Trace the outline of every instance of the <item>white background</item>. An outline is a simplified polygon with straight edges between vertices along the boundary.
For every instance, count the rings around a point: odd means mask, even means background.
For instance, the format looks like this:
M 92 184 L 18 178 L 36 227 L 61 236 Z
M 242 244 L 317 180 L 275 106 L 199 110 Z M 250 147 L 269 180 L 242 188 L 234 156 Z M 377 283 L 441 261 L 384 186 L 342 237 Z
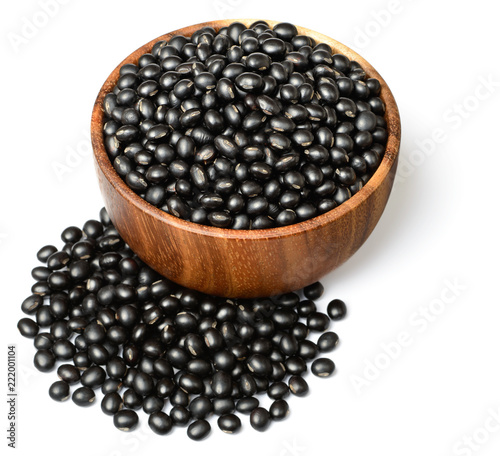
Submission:
M 500 450 L 500 398 L 498 266 L 499 243 L 498 204 L 500 82 L 498 12 L 491 1 L 380 0 L 372 1 L 319 1 L 219 0 L 172 2 L 152 0 L 66 1 L 45 23 L 41 0 L 3 1 L 0 27 L 2 60 L 1 83 L 0 261 L 1 299 L 0 395 L 7 389 L 5 371 L 7 344 L 17 343 L 19 363 L 18 455 L 55 454 L 122 456 L 137 454 L 226 454 L 274 456 L 343 455 L 498 455 Z M 78 408 L 70 401 L 60 404 L 51 400 L 46 391 L 57 375 L 40 373 L 32 367 L 33 342 L 19 336 L 16 327 L 22 300 L 31 293 L 30 269 L 37 265 L 36 250 L 47 243 L 60 245 L 59 234 L 67 225 L 81 225 L 88 219 L 97 217 L 102 202 L 95 178 L 88 135 L 92 105 L 102 82 L 123 58 L 145 42 L 174 29 L 213 19 L 242 17 L 265 18 L 288 21 L 322 32 L 357 50 L 382 74 L 394 93 L 401 112 L 403 132 L 398 179 L 384 215 L 369 240 L 350 261 L 324 279 L 327 292 L 318 305 L 323 309 L 331 298 L 342 297 L 349 305 L 349 318 L 333 325 L 343 341 L 332 355 L 339 369 L 330 380 L 307 376 L 311 391 L 307 398 L 290 398 L 291 414 L 285 422 L 273 424 L 267 433 L 256 433 L 243 416 L 244 430 L 233 437 L 221 433 L 213 420 L 212 437 L 200 443 L 189 440 L 181 428 L 162 438 L 149 431 L 144 414 L 141 427 L 131 435 L 119 432 L 97 404 L 89 409 Z M 0 415 L 0 452 L 5 455 L 7 421 L 4 395 Z M 34 20 L 39 21 L 35 31 L 25 24 Z

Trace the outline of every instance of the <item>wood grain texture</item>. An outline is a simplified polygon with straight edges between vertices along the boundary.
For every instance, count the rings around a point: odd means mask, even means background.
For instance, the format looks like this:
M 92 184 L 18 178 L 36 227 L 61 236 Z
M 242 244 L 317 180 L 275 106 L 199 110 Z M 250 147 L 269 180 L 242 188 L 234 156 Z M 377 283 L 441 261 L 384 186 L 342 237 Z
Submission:
M 119 76 L 119 67 L 126 63 L 137 63 L 139 56 L 149 51 L 157 40 L 166 40 L 177 34 L 188 36 L 201 27 L 210 26 L 217 30 L 236 20 L 249 26 L 256 19 L 236 19 L 209 22 L 186 27 L 159 37 L 138 49 L 124 60 L 110 75 L 100 90 L 92 113 L 91 132 L 96 171 L 104 203 L 114 224 L 124 239 L 143 261 L 168 278 L 182 285 L 211 294 L 230 297 L 248 297 L 268 296 L 299 289 L 317 280 L 343 263 L 356 252 L 369 236 L 383 212 L 391 191 L 397 164 L 401 132 L 399 112 L 393 96 L 384 80 L 372 66 L 356 53 L 344 45 L 320 33 L 297 26 L 299 33 L 309 35 L 319 42 L 328 43 L 334 50 L 360 63 L 368 76 L 378 78 L 382 86 L 381 97 L 386 105 L 386 117 L 388 132 L 388 141 L 385 154 L 379 168 L 360 192 L 334 210 L 307 221 L 285 227 L 257 230 L 238 231 L 199 225 L 176 218 L 149 204 L 133 192 L 116 173 L 103 146 L 103 101 L 105 94 L 112 90 Z M 266 21 L 273 27 L 277 21 Z

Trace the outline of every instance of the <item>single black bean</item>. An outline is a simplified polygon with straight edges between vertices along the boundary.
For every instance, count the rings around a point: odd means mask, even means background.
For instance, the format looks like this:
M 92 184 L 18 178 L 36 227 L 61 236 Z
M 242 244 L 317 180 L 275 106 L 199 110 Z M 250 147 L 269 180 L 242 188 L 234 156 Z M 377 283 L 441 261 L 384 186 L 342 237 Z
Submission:
M 309 329 L 316 331 L 325 331 L 329 327 L 330 323 L 330 319 L 326 314 L 319 312 L 314 312 L 309 314 L 307 318 L 307 325 Z
M 233 414 L 226 414 L 221 416 L 220 416 L 217 422 L 219 427 L 223 432 L 231 434 L 237 432 L 241 427 L 241 420 L 237 415 Z
M 55 246 L 51 245 L 47 245 L 39 249 L 36 255 L 38 260 L 43 263 L 47 262 L 48 258 L 53 254 L 57 252 L 57 248 Z
M 203 419 L 210 415 L 213 410 L 213 406 L 211 401 L 207 396 L 200 395 L 191 401 L 189 405 L 189 410 L 193 418 L 198 419 Z
M 49 391 L 49 396 L 56 401 L 62 402 L 67 400 L 70 396 L 70 390 L 69 386 L 66 382 L 62 381 L 56 381 L 50 386 Z
M 297 375 L 293 375 L 289 380 L 289 387 L 291 392 L 295 395 L 299 396 L 303 396 L 307 394 L 309 390 L 309 387 L 306 381 L 301 376 Z
M 306 361 L 305 363 L 304 359 L 298 356 L 292 356 L 288 358 L 287 358 L 285 362 L 285 366 L 287 373 L 291 374 L 292 375 L 299 375 L 305 372 L 306 372 L 307 368 Z
M 109 415 L 113 415 L 122 409 L 123 405 L 123 401 L 121 395 L 116 392 L 112 392 L 105 394 L 101 402 L 101 409 L 105 414 Z
M 128 432 L 133 430 L 137 425 L 139 420 L 137 413 L 132 410 L 120 410 L 115 414 L 113 418 L 113 422 L 116 428 L 122 431 Z
M 323 285 L 319 282 L 316 282 L 304 288 L 303 292 L 306 299 L 313 300 L 315 300 L 320 299 L 324 292 L 324 289 Z
M 96 397 L 94 392 L 92 388 L 86 386 L 82 386 L 74 391 L 72 395 L 72 399 L 75 404 L 79 406 L 86 407 L 92 405 L 94 402 Z
M 279 399 L 274 401 L 271 405 L 269 410 L 271 418 L 276 421 L 284 419 L 289 413 L 289 407 L 288 403 L 284 400 L 283 399 Z
M 239 399 L 236 405 L 236 410 L 241 413 L 245 414 L 249 414 L 258 407 L 259 407 L 259 400 L 255 397 L 244 397 L 246 398 Z
M 37 369 L 43 372 L 47 372 L 52 370 L 54 368 L 56 359 L 52 351 L 46 349 L 42 349 L 37 351 L 34 357 L 34 364 Z
M 268 410 L 262 407 L 257 407 L 251 412 L 250 417 L 250 423 L 252 427 L 256 430 L 261 431 L 265 431 L 269 427 L 271 420 L 271 416 Z
M 137 409 L 143 406 L 143 397 L 131 389 L 128 389 L 123 395 L 123 401 L 125 406 L 130 409 Z
M 335 369 L 335 365 L 333 361 L 327 358 L 320 358 L 312 362 L 311 368 L 311 372 L 315 375 L 319 377 L 327 377 L 331 376 Z
M 170 416 L 165 413 L 161 411 L 157 411 L 149 415 L 148 424 L 153 432 L 160 435 L 166 435 L 171 431 L 173 426 L 173 422 Z
M 175 405 L 170 411 L 170 416 L 172 420 L 173 423 L 178 426 L 182 426 L 187 425 L 191 417 L 191 416 L 188 410 L 183 406 L 179 405 Z
M 338 299 L 335 299 L 329 302 L 327 309 L 327 312 L 329 316 L 332 320 L 339 320 L 345 317 L 347 309 L 345 304 L 342 300 Z
M 54 341 L 54 337 L 49 333 L 39 333 L 34 339 L 34 345 L 38 350 L 45 349 L 47 350 L 52 348 Z
M 333 350 L 336 346 L 338 344 L 339 338 L 337 334 L 333 332 L 324 332 L 320 337 L 317 342 L 318 348 L 320 352 L 328 352 Z
M 211 430 L 211 426 L 210 426 L 209 422 L 203 419 L 199 419 L 191 423 L 188 428 L 187 433 L 188 437 L 195 441 L 199 441 L 207 437 Z
M 79 370 L 74 365 L 70 364 L 63 364 L 58 367 L 57 372 L 58 377 L 66 383 L 71 384 L 77 383 L 80 379 L 81 374 Z
M 146 414 L 150 414 L 161 411 L 163 409 L 164 405 L 164 400 L 154 395 L 150 395 L 150 396 L 145 397 L 143 401 L 143 410 Z
M 29 338 L 35 338 L 37 335 L 39 331 L 39 325 L 33 320 L 29 318 L 24 318 L 20 320 L 19 321 L 17 327 L 22 336 Z
M 86 386 L 92 388 L 96 388 L 102 385 L 106 378 L 106 373 L 104 369 L 99 366 L 92 366 L 85 370 L 82 375 L 80 380 L 83 386 Z

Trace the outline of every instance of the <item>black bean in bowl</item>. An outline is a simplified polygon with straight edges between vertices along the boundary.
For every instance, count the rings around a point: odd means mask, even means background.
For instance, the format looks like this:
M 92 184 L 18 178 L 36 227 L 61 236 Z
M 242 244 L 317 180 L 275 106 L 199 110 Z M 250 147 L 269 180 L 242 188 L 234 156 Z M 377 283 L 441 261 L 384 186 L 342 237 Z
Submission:
M 377 79 L 369 78 L 357 62 L 333 51 L 329 45 L 300 34 L 292 23 L 280 23 L 271 28 L 262 20 L 248 27 L 236 22 L 217 31 L 210 27 L 202 27 L 190 37 L 174 36 L 168 41 L 157 41 L 150 52 L 139 57 L 137 64 L 123 64 L 116 86 L 104 98 L 105 123 L 103 130 L 105 148 L 116 171 L 130 188 L 147 202 L 172 215 L 195 223 L 233 229 L 261 229 L 295 224 L 334 209 L 360 190 L 376 171 L 384 154 L 387 138 L 384 104 L 380 97 L 381 85 Z

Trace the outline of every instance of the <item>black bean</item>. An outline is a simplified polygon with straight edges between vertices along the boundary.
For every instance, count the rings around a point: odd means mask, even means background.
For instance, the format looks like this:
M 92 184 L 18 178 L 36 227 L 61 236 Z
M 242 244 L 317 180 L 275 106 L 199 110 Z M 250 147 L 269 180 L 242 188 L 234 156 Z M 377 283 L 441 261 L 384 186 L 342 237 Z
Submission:
M 146 414 L 150 414 L 158 412 L 162 410 L 164 406 L 164 400 L 154 395 L 150 395 L 150 396 L 145 397 L 143 401 L 143 410 Z
M 207 420 L 200 419 L 191 423 L 188 428 L 187 433 L 188 437 L 193 440 L 198 441 L 203 439 L 208 436 L 211 430 L 211 427 Z
M 291 392 L 295 395 L 299 396 L 303 396 L 307 394 L 309 390 L 309 387 L 306 381 L 299 375 L 292 375 L 289 380 L 289 387 Z
M 77 383 L 80 379 L 80 371 L 74 366 L 70 364 L 63 364 L 58 367 L 57 372 L 58 377 L 66 383 L 71 384 Z
M 130 409 L 137 409 L 143 406 L 143 397 L 131 389 L 128 389 L 123 395 L 123 401 L 125 406 Z
M 319 312 L 314 312 L 309 314 L 307 318 L 307 325 L 309 329 L 317 331 L 325 331 L 329 327 L 330 323 L 330 319 L 326 314 Z
M 303 340 L 299 342 L 298 355 L 300 357 L 305 360 L 309 359 L 313 359 L 317 356 L 318 352 L 318 346 L 313 342 L 309 340 Z
M 92 363 L 86 351 L 81 351 L 77 353 L 76 353 L 73 358 L 73 362 L 76 367 L 82 370 L 86 369 L 92 365 Z
M 173 424 L 180 426 L 186 425 L 190 419 L 190 414 L 188 410 L 184 407 L 179 405 L 175 405 L 170 412 L 170 417 Z M 156 421 L 155 417 L 152 419 Z M 159 413 L 164 413 L 162 412 L 156 412 Z M 155 414 L 150 415 L 154 416 Z
M 76 351 L 74 344 L 67 340 L 58 340 L 54 342 L 52 350 L 56 358 L 66 360 L 71 358 L 75 355 Z
M 51 350 L 45 349 L 41 349 L 36 352 L 34 359 L 34 364 L 37 369 L 43 372 L 47 372 L 52 370 L 54 368 L 56 359 L 54 355 Z
M 70 257 L 69 256 L 66 252 L 62 251 L 57 251 L 59 252 L 55 252 L 48 257 L 47 262 L 47 267 L 52 270 L 57 270 L 61 269 L 70 261 Z
M 106 373 L 102 367 L 96 366 L 92 366 L 85 370 L 82 375 L 80 380 L 83 386 L 87 386 L 93 388 L 101 386 L 104 382 L 106 378 Z
M 281 381 L 278 381 L 278 382 L 271 384 L 267 392 L 268 396 L 272 399 L 282 399 L 287 396 L 290 392 L 289 388 L 287 384 Z
M 123 405 L 123 401 L 120 395 L 116 392 L 112 392 L 105 394 L 101 402 L 101 409 L 105 414 L 109 415 L 113 415 L 122 409 Z
M 93 389 L 89 387 L 84 386 L 75 390 L 72 395 L 72 400 L 76 405 L 84 407 L 92 405 L 94 402 L 96 397 Z
M 250 417 L 250 423 L 252 427 L 256 430 L 261 431 L 265 431 L 269 427 L 271 419 L 270 413 L 265 408 L 261 407 L 257 407 L 251 412 Z
M 147 396 L 153 391 L 154 387 L 154 382 L 150 375 L 143 372 L 138 372 L 134 377 L 133 383 L 132 385 L 135 391 L 139 394 L 143 396 Z
M 304 288 L 303 292 L 305 297 L 310 300 L 315 300 L 321 298 L 324 292 L 324 288 L 322 284 L 320 282 L 316 282 Z
M 344 302 L 342 300 L 338 299 L 333 299 L 328 305 L 327 310 L 329 317 L 333 320 L 339 320 L 345 317 L 346 313 L 346 306 Z
M 50 386 L 49 391 L 49 396 L 56 401 L 62 402 L 67 400 L 70 396 L 70 390 L 69 386 L 66 382 L 62 381 L 56 381 Z
M 338 344 L 339 338 L 337 334 L 333 332 L 325 332 L 319 338 L 317 343 L 319 351 L 324 352 L 328 352 L 333 350 L 336 346 Z
M 246 66 L 252 70 L 263 71 L 268 70 L 271 64 L 271 58 L 267 54 L 259 52 L 255 52 L 248 55 L 248 56 L 245 62 Z
M 271 405 L 269 410 L 271 418 L 276 421 L 284 419 L 289 413 L 289 407 L 288 403 L 284 400 L 283 399 L 279 399 L 274 401 Z
M 20 320 L 19 321 L 17 326 L 19 331 L 24 337 L 31 338 L 35 338 L 39 331 L 39 326 L 36 322 L 29 318 L 24 318 Z
M 226 372 L 222 371 L 217 371 L 212 377 L 212 383 L 211 387 L 216 397 L 226 397 L 230 395 L 232 388 L 232 379 L 230 375 Z
M 34 339 L 34 345 L 38 350 L 42 350 L 43 349 L 48 350 L 52 348 L 54 341 L 54 337 L 49 333 L 39 333 Z
M 117 429 L 127 432 L 132 431 L 137 425 L 139 420 L 137 413 L 132 410 L 119 410 L 113 417 L 113 423 Z
M 109 393 L 115 392 L 119 392 L 122 386 L 122 382 L 119 380 L 112 379 L 108 378 L 104 383 L 101 388 L 102 393 L 105 395 Z
M 58 320 L 53 323 L 51 327 L 50 331 L 54 339 L 66 339 L 71 335 L 71 331 L 68 326 L 66 320 Z M 64 317 L 65 315 L 61 316 Z
M 335 365 L 333 361 L 329 359 L 325 358 L 319 358 L 314 361 L 311 366 L 311 372 L 315 375 L 319 377 L 327 377 L 331 376 L 335 369 Z
M 220 135 L 215 137 L 214 144 L 218 151 L 223 155 L 228 158 L 235 158 L 239 151 L 239 147 L 237 145 L 229 136 Z
M 39 326 L 44 327 L 50 326 L 55 320 L 55 318 L 51 311 L 49 306 L 45 305 L 43 305 L 38 308 L 36 312 L 36 322 Z
M 231 225 L 232 221 L 232 217 L 228 214 L 226 212 L 220 211 L 216 211 L 209 213 L 207 217 L 211 225 L 221 228 L 225 228 Z
M 303 373 L 306 372 L 307 368 L 306 363 L 303 358 L 302 358 L 298 356 L 292 356 L 288 358 L 287 358 L 285 362 L 286 372 L 292 375 L 298 375 Z
M 255 73 L 249 72 L 244 72 L 236 77 L 235 82 L 237 87 L 243 91 L 249 93 L 259 93 L 264 84 L 263 80 L 261 76 Z
M 200 395 L 191 401 L 189 405 L 189 410 L 193 418 L 198 419 L 203 419 L 210 415 L 213 410 L 213 406 L 211 401 L 207 396 Z
M 165 413 L 161 411 L 158 411 L 149 415 L 148 423 L 152 431 L 160 435 L 164 435 L 168 434 L 171 430 L 173 426 L 173 422 L 170 416 Z
M 270 375 L 272 371 L 272 367 L 271 363 L 268 358 L 258 353 L 249 357 L 247 361 L 247 366 L 250 371 L 256 375 L 265 377 Z
M 38 260 L 43 263 L 47 262 L 48 258 L 53 254 L 57 252 L 57 248 L 55 246 L 51 245 L 47 245 L 39 249 L 36 255 Z
M 297 171 L 288 171 L 284 176 L 284 182 L 287 187 L 293 190 L 300 190 L 304 188 L 306 183 L 304 176 L 299 172 Z
M 220 416 L 217 422 L 219 427 L 223 432 L 231 434 L 237 432 L 241 427 L 241 420 L 237 415 L 233 414 L 226 414 L 221 416 Z
M 245 414 L 249 414 L 255 409 L 259 406 L 259 400 L 255 397 L 246 397 L 239 400 L 238 401 L 236 405 L 236 410 L 241 413 Z
M 280 349 L 284 354 L 288 356 L 292 356 L 297 352 L 298 348 L 298 343 L 296 339 L 293 335 L 289 334 L 286 334 L 282 336 L 282 337 L 279 344 Z

